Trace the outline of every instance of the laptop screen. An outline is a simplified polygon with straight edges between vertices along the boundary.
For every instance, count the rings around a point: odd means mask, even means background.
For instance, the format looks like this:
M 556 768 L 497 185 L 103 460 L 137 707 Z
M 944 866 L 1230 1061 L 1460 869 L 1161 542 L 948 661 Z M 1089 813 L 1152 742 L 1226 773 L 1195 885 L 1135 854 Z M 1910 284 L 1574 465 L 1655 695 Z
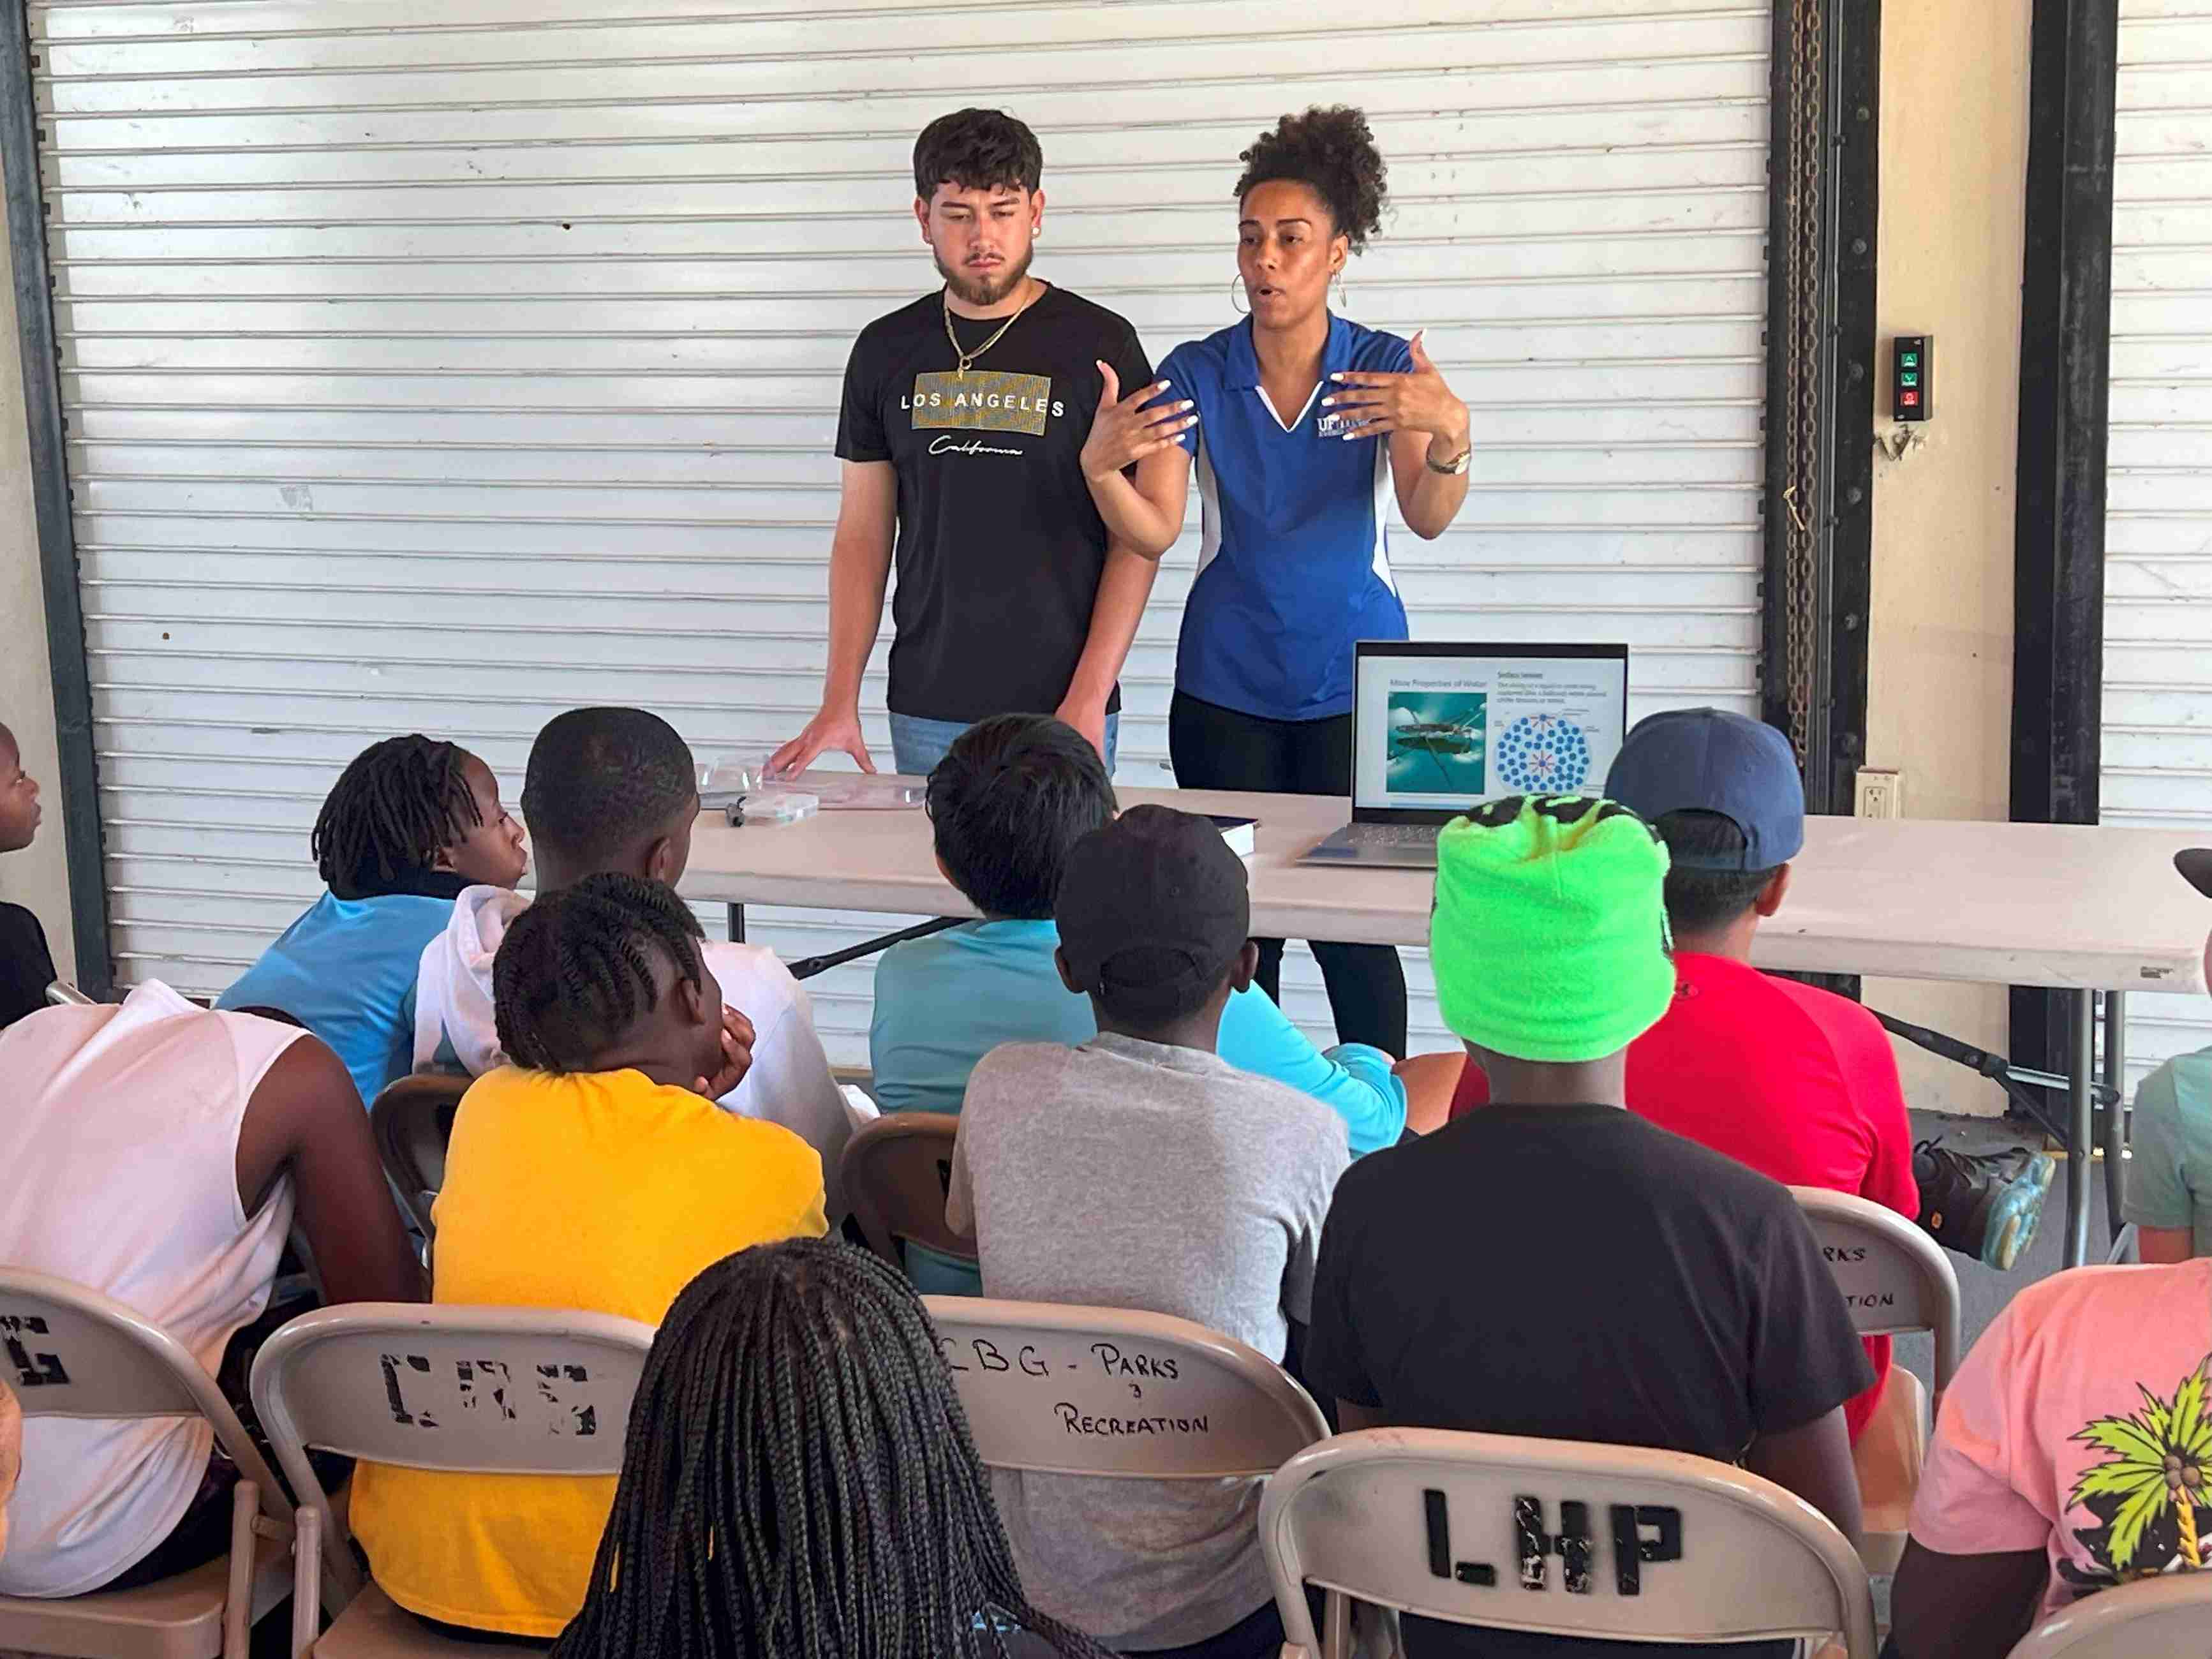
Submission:
M 1483 801 L 1515 793 L 1598 793 L 1626 732 L 1626 647 L 1362 642 L 1357 647 L 1353 799 L 1355 818 L 1435 821 Z

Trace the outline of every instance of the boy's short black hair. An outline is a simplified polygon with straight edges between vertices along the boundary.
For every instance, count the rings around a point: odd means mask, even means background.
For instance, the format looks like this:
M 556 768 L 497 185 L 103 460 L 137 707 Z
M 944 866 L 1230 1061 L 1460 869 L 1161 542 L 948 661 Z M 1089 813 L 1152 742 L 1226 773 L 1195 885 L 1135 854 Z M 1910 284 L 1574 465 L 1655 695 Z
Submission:
M 1079 839 L 1112 819 L 1119 805 L 1103 760 L 1087 738 L 1063 722 L 1046 715 L 1005 714 L 975 724 L 957 738 L 927 780 L 927 803 L 938 854 L 957 887 L 987 915 L 1029 921 L 1051 918 L 1066 854 Z
M 1672 930 L 1677 934 L 1704 932 L 1732 923 L 1749 909 L 1776 872 L 1773 869 L 1743 872 L 1687 869 L 1676 863 L 1665 877 L 1664 902 Z M 1734 821 L 1719 813 L 1685 809 L 1661 816 L 1653 827 L 1671 854 L 1741 856 L 1747 845 L 1743 832 Z
M 969 107 L 936 118 L 922 130 L 915 144 L 913 158 L 916 197 L 924 203 L 932 199 L 939 185 L 949 182 L 962 189 L 994 190 L 1003 185 L 1031 193 L 1040 188 L 1042 152 L 1036 136 L 1025 124 L 1001 111 Z
M 494 959 L 495 1021 L 500 1044 L 517 1066 L 557 1073 L 586 1070 L 659 1002 L 651 957 L 657 954 L 672 963 L 680 981 L 702 985 L 702 927 L 695 915 L 668 886 L 633 876 L 602 872 L 538 898 L 509 925 Z
M 1310 107 L 1302 114 L 1286 115 L 1240 154 L 1246 166 L 1233 192 L 1239 202 L 1259 184 L 1284 179 L 1307 185 L 1328 207 L 1336 231 L 1348 237 L 1352 252 L 1358 253 L 1380 227 L 1382 211 L 1388 197 L 1387 168 L 1363 112 L 1353 106 Z
M 621 706 L 572 709 L 553 719 L 540 731 L 529 756 L 521 800 L 526 822 L 532 839 L 571 863 L 600 863 L 617 858 L 697 799 L 697 775 L 691 750 L 671 725 L 649 711 Z
M 481 815 L 463 769 L 470 756 L 459 746 L 416 733 L 383 739 L 361 752 L 344 769 L 320 808 L 309 843 L 321 879 L 340 899 L 373 896 L 407 875 L 431 869 L 441 851 L 481 823 Z

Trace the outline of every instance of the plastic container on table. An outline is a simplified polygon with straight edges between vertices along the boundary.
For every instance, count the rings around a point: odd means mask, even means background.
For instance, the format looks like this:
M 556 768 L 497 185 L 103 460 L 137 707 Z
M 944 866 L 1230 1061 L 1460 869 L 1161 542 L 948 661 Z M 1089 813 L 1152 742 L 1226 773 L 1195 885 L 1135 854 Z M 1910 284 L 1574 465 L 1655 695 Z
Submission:
M 822 811 L 900 810 L 920 806 L 926 799 L 926 787 L 912 781 L 857 773 L 805 773 L 804 790 Z M 769 769 L 769 752 L 734 753 L 699 769 L 699 787 L 703 808 L 726 811 L 741 800 L 775 792 L 793 793 L 797 779 L 775 777 Z

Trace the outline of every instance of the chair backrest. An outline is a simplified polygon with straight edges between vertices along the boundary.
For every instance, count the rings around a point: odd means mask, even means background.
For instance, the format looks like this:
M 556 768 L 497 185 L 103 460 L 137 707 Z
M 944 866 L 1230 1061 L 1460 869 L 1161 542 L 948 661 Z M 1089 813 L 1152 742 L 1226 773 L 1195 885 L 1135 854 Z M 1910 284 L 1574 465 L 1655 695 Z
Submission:
M 1823 1188 L 1795 1186 L 1790 1189 L 1807 1217 L 1844 1299 L 1855 1328 L 1865 1335 L 1930 1331 L 1934 1337 L 1933 1404 L 1939 1405 L 1960 1361 L 1962 1310 L 1957 1277 L 1942 1247 L 1912 1221 L 1872 1200 Z
M 1259 1531 L 1290 1644 L 1320 1653 L 1303 1588 L 1310 1583 L 1400 1612 L 1501 1629 L 1597 1638 L 1722 1642 L 1840 1635 L 1851 1659 L 1875 1659 L 1873 1612 L 1866 1571 L 1847 1539 L 1823 1516 L 1783 1487 L 1728 1465 L 1682 1454 L 1569 1442 L 1424 1430 L 1383 1429 L 1337 1437 L 1297 1455 L 1267 1480 Z
M 2010 1659 L 2203 1659 L 2212 1651 L 2212 1573 L 2188 1572 L 2128 1583 L 2086 1597 L 2038 1626 L 2011 1650 Z
M 982 1461 L 992 1467 L 1031 1472 L 1184 1480 L 1262 1476 L 1328 1433 L 1325 1421 L 1306 1391 L 1265 1354 L 1189 1321 L 1146 1312 L 952 1297 L 925 1297 Z
M 458 1105 L 473 1079 L 461 1074 L 416 1073 L 398 1079 L 380 1091 L 370 1109 L 371 1128 L 382 1165 L 417 1230 L 427 1238 L 434 1237 L 431 1206 L 442 1185 L 446 1154 Z
M 630 1405 L 654 1333 L 651 1327 L 612 1316 L 578 1311 L 453 1304 L 356 1304 L 307 1314 L 286 1324 L 263 1346 L 253 1365 L 250 1391 L 258 1419 L 301 1505 L 319 1514 L 325 1575 L 337 1587 L 339 1606 L 358 1589 L 359 1576 L 347 1546 L 349 1535 L 306 1453 L 311 1448 L 407 1468 L 489 1474 L 611 1474 L 620 1470 Z
M 46 987 L 45 1000 L 48 1006 L 94 1006 L 95 1000 L 86 994 L 71 982 L 57 980 Z
M 281 1488 L 211 1376 L 176 1337 L 118 1302 L 71 1281 L 15 1267 L 0 1267 L 0 1346 L 5 1346 L 8 1376 L 24 1415 L 112 1419 L 199 1416 L 212 1424 L 219 1444 L 259 1490 L 264 1511 L 279 1516 L 290 1514 Z
M 839 1166 L 839 1182 L 871 1250 L 894 1265 L 902 1265 L 898 1243 L 909 1240 L 950 1256 L 975 1261 L 975 1241 L 952 1232 L 945 1218 L 957 1119 L 951 1115 L 914 1111 L 884 1115 L 855 1133 L 845 1146 Z

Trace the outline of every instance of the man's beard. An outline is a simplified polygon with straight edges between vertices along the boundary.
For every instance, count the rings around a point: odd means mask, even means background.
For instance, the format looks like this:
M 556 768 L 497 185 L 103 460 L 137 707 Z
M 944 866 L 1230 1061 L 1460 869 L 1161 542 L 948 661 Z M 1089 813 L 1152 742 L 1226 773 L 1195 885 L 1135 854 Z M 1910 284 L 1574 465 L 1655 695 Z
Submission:
M 1002 280 L 977 282 L 950 265 L 933 251 L 933 261 L 953 296 L 969 306 L 982 308 L 995 305 L 1014 291 L 1025 277 L 1034 256 L 1034 246 L 1025 250 L 1018 262 L 1002 269 Z

